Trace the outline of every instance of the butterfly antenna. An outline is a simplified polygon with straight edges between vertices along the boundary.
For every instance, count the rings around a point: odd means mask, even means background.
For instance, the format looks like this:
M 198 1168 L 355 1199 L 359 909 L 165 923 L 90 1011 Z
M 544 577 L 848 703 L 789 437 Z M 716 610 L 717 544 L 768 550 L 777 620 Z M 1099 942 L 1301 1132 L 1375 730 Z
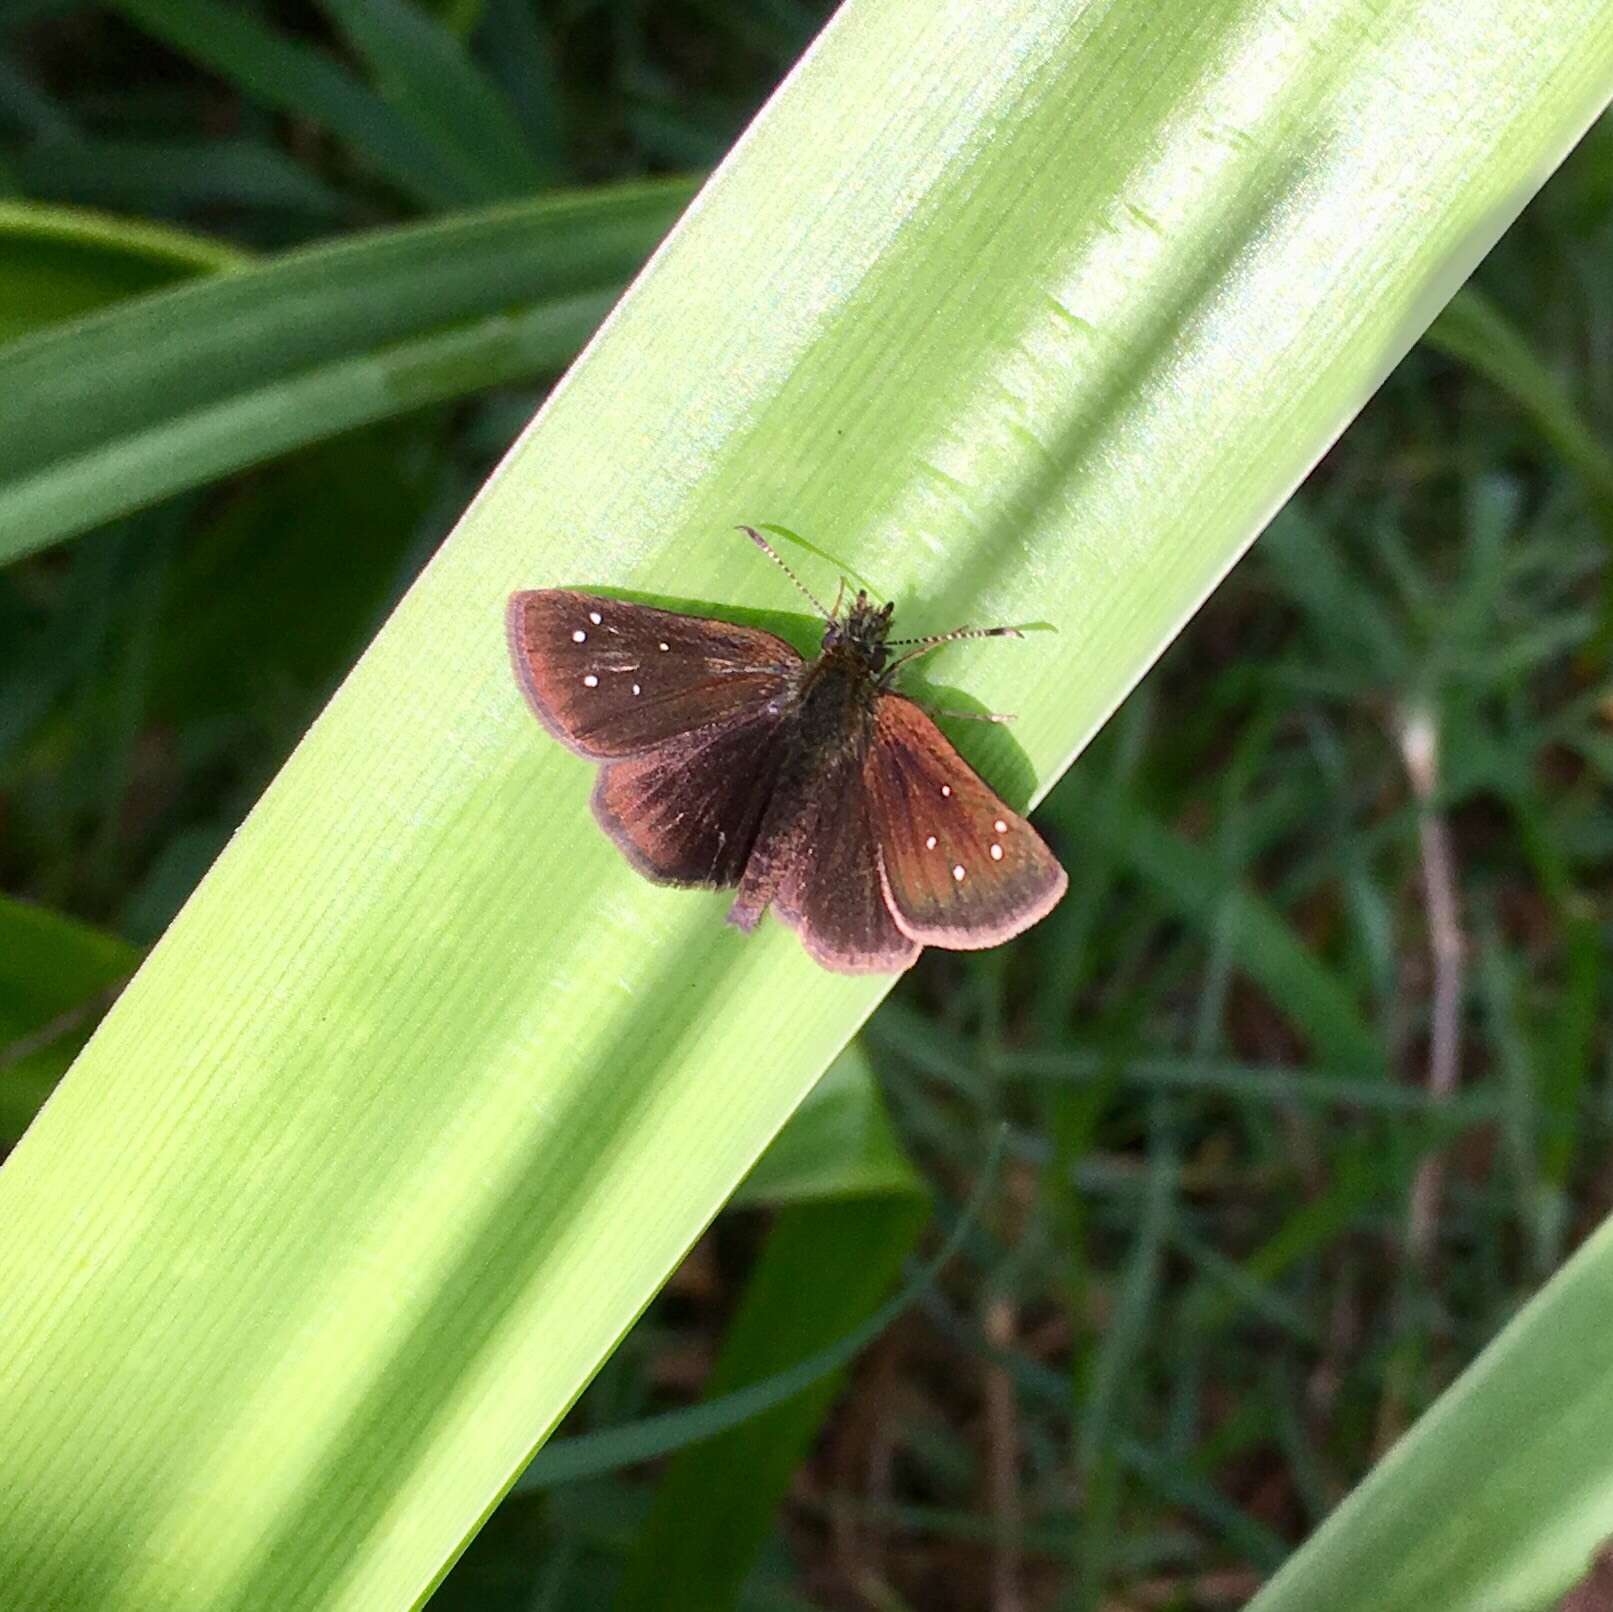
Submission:
M 1021 639 L 1024 635 L 1019 629 L 1009 626 L 986 628 L 961 627 L 945 633 L 912 639 L 887 641 L 889 647 L 915 646 L 884 669 L 886 678 L 900 666 L 945 644 L 964 639 L 1008 636 Z
M 810 601 L 821 616 L 828 620 L 835 620 L 835 611 L 828 611 L 805 585 L 769 542 L 755 528 L 742 524 L 737 529 L 745 533 L 785 574 L 802 594 Z M 836 611 L 839 602 L 837 598 Z

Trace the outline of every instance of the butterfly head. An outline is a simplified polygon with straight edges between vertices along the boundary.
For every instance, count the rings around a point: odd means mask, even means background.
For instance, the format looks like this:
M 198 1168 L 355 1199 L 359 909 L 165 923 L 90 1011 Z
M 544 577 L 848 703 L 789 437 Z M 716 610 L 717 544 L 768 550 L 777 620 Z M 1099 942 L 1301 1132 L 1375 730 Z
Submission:
M 895 604 L 875 605 L 864 590 L 860 589 L 843 620 L 833 616 L 828 619 L 822 644 L 825 654 L 838 651 L 855 657 L 876 673 L 884 668 L 888 653 L 886 644 Z

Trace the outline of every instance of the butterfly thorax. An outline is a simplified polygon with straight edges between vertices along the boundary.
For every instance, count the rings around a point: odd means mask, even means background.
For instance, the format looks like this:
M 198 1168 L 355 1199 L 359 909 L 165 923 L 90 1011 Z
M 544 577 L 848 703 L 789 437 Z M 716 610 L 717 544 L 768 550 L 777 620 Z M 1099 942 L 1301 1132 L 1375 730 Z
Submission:
M 797 732 L 793 746 L 797 771 L 813 772 L 839 761 L 859 760 L 870 733 L 888 654 L 886 642 L 894 606 L 875 606 L 861 590 L 844 618 L 831 617 L 826 626 L 820 656 L 805 669 L 798 698 Z
M 859 591 L 844 620 L 832 616 L 827 623 L 822 643 L 823 659 L 846 657 L 861 663 L 871 675 L 876 675 L 884 669 L 888 653 L 886 642 L 895 605 L 874 606 L 863 589 Z

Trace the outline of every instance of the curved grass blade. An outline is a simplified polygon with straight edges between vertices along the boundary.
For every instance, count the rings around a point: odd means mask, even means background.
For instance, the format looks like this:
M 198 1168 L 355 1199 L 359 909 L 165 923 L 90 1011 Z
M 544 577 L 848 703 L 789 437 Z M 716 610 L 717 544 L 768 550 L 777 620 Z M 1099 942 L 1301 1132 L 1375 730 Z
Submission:
M 558 370 L 582 344 L 689 197 L 685 183 L 659 182 L 560 197 L 308 249 L 205 283 L 170 290 L 0 348 L 0 437 L 8 446 L 0 471 L 0 563 L 177 491 L 356 426 L 497 383 Z
M 1429 346 L 1465 364 L 1498 387 L 1519 406 L 1554 451 L 1582 478 L 1605 532 L 1613 541 L 1613 454 L 1590 427 L 1558 379 L 1534 352 L 1526 338 L 1496 304 L 1473 287 L 1468 287 L 1448 305 L 1423 338 Z
M 21 128 L 38 141 L 67 142 L 77 137 L 79 131 L 72 117 L 49 96 L 40 90 L 9 61 L 0 59 L 0 121 Z
M 0 202 L 0 342 L 189 277 L 245 266 L 250 258 L 238 249 L 175 229 L 78 209 L 21 201 Z
M 902 1289 L 853 1330 L 767 1379 L 733 1390 L 717 1400 L 654 1416 L 620 1429 L 553 1440 L 535 1457 L 514 1486 L 517 1490 L 546 1487 L 648 1460 L 732 1429 L 783 1404 L 824 1377 L 846 1365 L 929 1288 L 975 1226 L 993 1184 L 1007 1135 L 1000 1131 L 970 1199 L 936 1254 L 915 1272 Z
M 139 949 L 118 938 L 43 908 L 0 895 L 0 1150 L 10 1146 L 21 1136 L 109 1004 L 110 994 L 128 978 L 140 959 Z

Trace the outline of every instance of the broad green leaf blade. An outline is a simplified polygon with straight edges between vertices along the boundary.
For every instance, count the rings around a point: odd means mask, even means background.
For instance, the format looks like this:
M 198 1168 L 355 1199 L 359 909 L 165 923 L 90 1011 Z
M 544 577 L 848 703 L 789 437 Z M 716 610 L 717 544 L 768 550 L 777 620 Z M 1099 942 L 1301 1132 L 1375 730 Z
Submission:
M 500 620 L 512 587 L 583 581 L 687 600 L 783 605 L 786 584 L 726 529 L 741 518 L 792 525 L 901 598 L 905 625 L 1047 620 L 1059 631 L 952 650 L 943 674 L 1019 723 L 958 738 L 1017 804 L 1048 782 L 1158 652 L 1613 92 L 1613 18 L 1600 0 L 1377 3 L 995 0 L 989 11 L 924 0 L 851 0 L 711 184 L 422 577 L 154 953 L 0 1176 L 0 1310 L 0 1468 L 30 1475 L 0 1492 L 0 1557 L 23 1604 L 105 1608 L 390 1607 L 421 1597 L 886 986 L 820 973 L 776 922 L 748 939 L 722 926 L 723 899 L 652 888 L 632 875 L 586 814 L 589 768 L 540 734 L 511 685 Z M 1594 1348 L 1573 1365 L 1580 1385 L 1611 1375 Z
M 0 348 L 0 437 L 8 446 L 0 472 L 0 560 L 10 559 L 176 491 L 368 422 L 503 381 L 557 370 L 576 352 L 689 197 L 683 182 L 658 182 L 558 197 L 309 249 L 210 282 L 184 286 Z
M 1583 1574 L 1592 1554 L 1613 1531 L 1613 1469 L 1609 1433 L 1613 1426 L 1613 1373 L 1609 1359 L 1608 1294 L 1613 1278 L 1613 1226 L 1603 1226 L 1250 1605 L 1254 1612 L 1409 1612 L 1434 1607 L 1450 1612 L 1536 1612 Z

